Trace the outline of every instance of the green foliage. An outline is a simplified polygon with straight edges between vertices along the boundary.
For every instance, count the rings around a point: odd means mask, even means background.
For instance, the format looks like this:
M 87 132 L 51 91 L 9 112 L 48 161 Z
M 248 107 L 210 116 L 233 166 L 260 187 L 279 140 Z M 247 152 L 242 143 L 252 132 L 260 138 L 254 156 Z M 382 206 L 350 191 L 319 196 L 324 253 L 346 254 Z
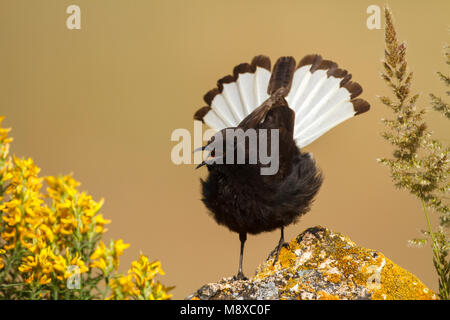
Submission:
M 433 107 L 436 111 L 440 112 L 445 116 L 450 119 L 450 107 L 449 103 L 447 103 L 442 99 L 433 94 L 430 94 L 431 102 Z M 437 72 L 437 74 L 447 87 L 449 87 L 450 85 L 450 77 L 445 75 L 441 72 Z M 446 59 L 446 64 L 450 66 L 450 47 L 447 45 L 444 49 L 444 55 Z M 448 97 L 449 95 L 450 97 L 450 90 L 448 89 L 447 89 L 446 93 Z
M 104 200 L 96 202 L 87 193 L 78 191 L 79 183 L 70 176 L 40 178 L 38 174 L 40 170 L 31 159 L 22 159 L 9 155 L 9 149 L 12 138 L 8 137 L 9 130 L 1 127 L 2 116 L 0 118 L 0 299 L 134 299 L 169 299 L 171 289 L 162 285 L 155 277 L 164 274 L 160 261 L 150 261 L 147 256 L 141 254 L 138 260 L 132 262 L 127 275 L 118 272 L 120 256 L 130 246 L 121 239 L 109 241 L 109 245 L 105 245 L 102 240 L 106 225 L 111 221 L 104 219 L 100 211 Z M 47 186 L 46 193 L 41 192 L 44 181 Z
M 385 8 L 385 17 L 386 21 L 385 32 L 385 58 L 382 62 L 384 70 L 381 76 L 393 93 L 393 98 L 385 96 L 380 97 L 380 101 L 394 112 L 394 118 L 382 120 L 386 127 L 386 131 L 381 134 L 394 148 L 393 157 L 377 159 L 383 164 L 390 168 L 392 179 L 396 187 L 407 190 L 421 200 L 428 225 L 428 231 L 422 231 L 424 238 L 411 240 L 414 244 L 422 244 L 431 238 L 433 251 L 433 262 L 439 278 L 439 291 L 442 299 L 449 299 L 450 281 L 450 266 L 448 255 L 450 247 L 448 233 L 448 229 L 450 225 L 448 199 L 446 195 L 450 188 L 448 179 L 449 169 L 449 146 L 443 146 L 441 142 L 432 138 L 432 133 L 427 127 L 425 120 L 426 110 L 417 106 L 419 94 L 411 94 L 411 86 L 413 73 L 409 71 L 406 59 L 406 42 L 399 43 L 392 19 L 392 14 L 389 8 Z M 434 109 L 449 118 L 449 105 L 435 95 L 431 95 L 431 102 Z M 433 231 L 430 222 L 428 213 L 429 209 L 438 213 L 440 221 L 438 229 Z M 448 87 L 450 79 L 442 73 L 437 73 Z M 445 55 L 450 66 L 448 46 Z

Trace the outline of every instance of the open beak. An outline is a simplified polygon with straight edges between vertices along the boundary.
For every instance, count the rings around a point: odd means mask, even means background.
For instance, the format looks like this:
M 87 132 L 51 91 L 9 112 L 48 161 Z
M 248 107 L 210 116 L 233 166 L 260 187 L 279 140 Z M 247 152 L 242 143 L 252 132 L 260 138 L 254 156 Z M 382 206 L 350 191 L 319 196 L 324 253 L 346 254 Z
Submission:
M 218 160 L 223 158 L 223 156 L 215 156 L 217 157 L 212 157 L 207 160 L 204 161 L 197 166 L 196 169 L 200 168 L 205 165 L 214 163 L 215 162 Z
M 200 151 L 204 151 L 207 147 L 209 145 L 207 145 L 194 149 L 193 153 Z
M 193 153 L 200 151 L 208 150 L 212 149 L 209 154 L 207 158 L 209 159 L 207 160 L 205 160 L 199 164 L 196 168 L 197 169 L 202 167 L 203 166 L 212 163 L 214 159 L 215 160 L 219 159 L 223 157 L 223 155 L 219 155 L 219 156 L 216 154 L 212 155 L 215 150 L 211 148 L 209 144 L 208 143 L 207 145 L 194 149 Z M 207 148 L 210 147 L 210 149 Z
M 195 169 L 197 169 L 207 164 L 206 163 L 204 160 L 203 162 L 198 165 Z

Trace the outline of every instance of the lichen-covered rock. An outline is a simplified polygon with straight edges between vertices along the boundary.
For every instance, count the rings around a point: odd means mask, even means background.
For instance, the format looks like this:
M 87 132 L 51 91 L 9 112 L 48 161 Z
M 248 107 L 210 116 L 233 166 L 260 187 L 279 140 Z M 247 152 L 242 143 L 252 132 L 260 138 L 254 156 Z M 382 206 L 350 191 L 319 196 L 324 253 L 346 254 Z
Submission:
M 392 262 L 381 253 L 374 250 L 359 247 L 346 236 L 331 231 L 322 227 L 318 226 L 308 229 L 292 240 L 287 247 L 282 247 L 278 262 L 273 266 L 275 250 L 270 254 L 266 262 L 259 266 L 256 273 L 251 279 L 235 281 L 231 278 L 224 278 L 218 282 L 205 285 L 186 299 L 299 299 L 303 300 L 320 299 L 324 300 L 341 299 L 439 299 L 438 295 L 431 291 L 414 275 Z

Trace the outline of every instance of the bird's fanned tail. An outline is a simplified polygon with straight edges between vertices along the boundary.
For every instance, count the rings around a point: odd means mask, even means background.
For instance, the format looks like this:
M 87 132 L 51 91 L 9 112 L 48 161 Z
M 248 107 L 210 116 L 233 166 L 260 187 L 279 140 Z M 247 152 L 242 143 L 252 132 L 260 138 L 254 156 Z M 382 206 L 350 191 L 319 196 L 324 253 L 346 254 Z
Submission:
M 255 57 L 250 64 L 243 63 L 235 67 L 232 75 L 225 76 L 218 81 L 217 87 L 205 94 L 204 99 L 207 105 L 196 112 L 194 118 L 203 122 L 212 128 L 218 130 L 228 127 L 236 127 L 245 118 L 280 88 L 286 90 L 284 95 L 288 104 L 295 112 L 295 119 L 294 136 L 297 145 L 301 148 L 309 144 L 338 124 L 352 117 L 368 111 L 370 107 L 367 101 L 357 98 L 362 92 L 362 88 L 358 83 L 351 81 L 351 75 L 346 70 L 338 68 L 337 64 L 329 60 L 325 60 L 319 55 L 308 55 L 302 58 L 295 69 L 295 59 L 291 57 L 282 57 L 278 59 L 271 73 L 271 63 L 268 57 L 260 55 Z

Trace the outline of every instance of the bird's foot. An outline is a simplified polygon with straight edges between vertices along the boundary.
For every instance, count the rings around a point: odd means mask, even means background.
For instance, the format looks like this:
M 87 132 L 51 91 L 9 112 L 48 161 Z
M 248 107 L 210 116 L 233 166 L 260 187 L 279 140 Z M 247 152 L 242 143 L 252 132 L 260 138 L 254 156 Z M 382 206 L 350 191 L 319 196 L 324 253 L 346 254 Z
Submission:
M 242 280 L 248 280 L 248 278 L 241 272 L 240 271 L 237 275 L 233 276 L 233 281 Z
M 282 247 L 289 249 L 289 244 L 288 242 L 285 242 L 281 243 L 277 246 L 275 259 L 274 260 L 273 265 L 274 267 L 277 261 L 278 261 L 280 252 Z

